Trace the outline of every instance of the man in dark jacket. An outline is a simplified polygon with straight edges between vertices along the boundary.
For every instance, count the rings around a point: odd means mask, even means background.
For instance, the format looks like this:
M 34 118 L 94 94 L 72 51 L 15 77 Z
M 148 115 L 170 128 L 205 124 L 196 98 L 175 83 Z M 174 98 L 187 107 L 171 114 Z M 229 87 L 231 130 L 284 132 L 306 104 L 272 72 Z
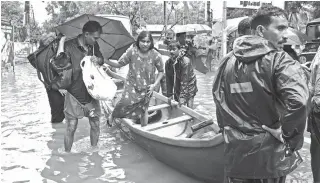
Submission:
M 311 111 L 308 120 L 308 130 L 311 134 L 311 143 L 310 148 L 311 160 L 311 164 L 313 175 L 314 183 L 320 183 L 320 73 L 320 48 L 319 48 L 311 64 L 311 80 L 310 84 L 311 102 Z
M 66 134 L 64 139 L 65 151 L 70 153 L 74 138 L 74 134 L 77 128 L 78 120 L 84 117 L 88 117 L 91 128 L 90 131 L 90 141 L 92 146 L 97 146 L 98 141 L 100 132 L 100 121 L 101 112 L 100 108 L 99 101 L 95 100 L 88 92 L 83 80 L 82 70 L 80 66 L 81 60 L 86 56 L 91 56 L 92 61 L 97 63 L 101 65 L 104 63 L 103 57 L 98 44 L 96 40 L 100 38 L 100 35 L 102 31 L 102 27 L 98 22 L 94 21 L 88 21 L 83 27 L 82 34 L 76 37 L 65 42 L 64 48 L 65 52 L 69 57 L 72 64 L 72 72 L 66 72 L 61 83 L 64 83 L 62 89 L 66 89 L 68 92 L 65 97 L 64 108 L 65 118 L 67 126 Z
M 234 50 L 223 59 L 213 85 L 213 95 L 217 109 L 216 113 L 219 125 L 222 130 L 225 141 L 225 168 L 226 182 L 231 183 L 285 183 L 286 175 L 293 171 L 302 161 L 298 151 L 303 146 L 303 136 L 307 115 L 307 103 L 309 95 L 306 76 L 299 63 L 291 58 L 286 52 L 280 51 L 285 39 L 284 34 L 289 25 L 284 11 L 271 5 L 267 5 L 260 8 L 252 20 L 251 28 L 255 30 L 255 35 L 251 35 L 239 37 L 235 42 Z

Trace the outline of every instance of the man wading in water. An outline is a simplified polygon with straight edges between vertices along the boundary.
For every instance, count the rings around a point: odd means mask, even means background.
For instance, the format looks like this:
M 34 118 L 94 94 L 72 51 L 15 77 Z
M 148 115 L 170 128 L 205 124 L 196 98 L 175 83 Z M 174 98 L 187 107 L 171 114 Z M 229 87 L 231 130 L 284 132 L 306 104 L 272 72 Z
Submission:
M 233 50 L 222 61 L 213 85 L 213 95 L 217 109 L 216 113 L 219 125 L 222 130 L 225 141 L 225 168 L 226 182 L 231 183 L 285 183 L 286 176 L 295 169 L 303 161 L 297 151 L 303 146 L 303 137 L 307 115 L 307 103 L 309 96 L 307 81 L 303 68 L 284 51 L 280 51 L 286 38 L 284 36 L 288 27 L 288 21 L 283 10 L 274 6 L 268 5 L 260 8 L 252 20 L 251 28 L 255 31 L 255 35 L 242 36 L 235 40 Z
M 66 152 L 70 152 L 71 150 L 74 138 L 74 134 L 77 128 L 78 120 L 84 117 L 88 117 L 91 128 L 90 131 L 90 137 L 91 145 L 95 147 L 98 142 L 100 131 L 100 123 L 99 118 L 101 115 L 100 106 L 98 101 L 92 98 L 90 94 L 89 94 L 83 81 L 82 72 L 80 65 L 81 60 L 86 56 L 92 56 L 91 58 L 93 62 L 96 62 L 101 65 L 103 64 L 103 57 L 98 44 L 96 41 L 100 38 L 100 35 L 102 31 L 101 25 L 95 21 L 88 21 L 83 27 L 82 31 L 83 33 L 76 37 L 70 40 L 66 41 L 64 46 L 66 51 L 65 52 L 68 56 L 72 65 L 72 72 L 65 73 L 61 82 L 64 83 L 63 89 L 66 89 L 68 92 L 65 97 L 64 110 L 67 127 L 64 142 Z

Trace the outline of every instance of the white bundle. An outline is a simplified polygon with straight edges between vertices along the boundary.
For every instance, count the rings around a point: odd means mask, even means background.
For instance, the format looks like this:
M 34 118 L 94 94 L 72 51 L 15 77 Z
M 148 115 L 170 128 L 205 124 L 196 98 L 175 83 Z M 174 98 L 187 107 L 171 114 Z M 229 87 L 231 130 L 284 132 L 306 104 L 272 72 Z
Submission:
M 83 74 L 83 80 L 89 93 L 94 99 L 99 100 L 112 100 L 115 96 L 117 89 L 117 87 L 111 78 L 105 71 L 105 66 L 100 66 L 96 64 L 91 61 L 91 56 L 85 56 L 82 60 L 80 64 Z

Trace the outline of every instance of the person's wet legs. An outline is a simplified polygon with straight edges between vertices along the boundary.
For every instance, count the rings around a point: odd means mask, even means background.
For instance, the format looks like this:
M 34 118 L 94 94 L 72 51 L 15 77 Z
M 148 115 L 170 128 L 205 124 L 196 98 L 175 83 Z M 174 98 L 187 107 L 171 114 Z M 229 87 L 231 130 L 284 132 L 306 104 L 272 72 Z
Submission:
M 194 105 L 194 97 L 190 98 L 187 102 L 187 106 L 192 109 L 193 109 Z
M 320 183 L 320 144 L 316 138 L 316 136 L 315 135 L 311 135 L 311 144 L 310 148 L 311 158 L 311 163 L 312 171 L 313 175 L 314 183 Z
M 54 123 L 59 123 L 63 121 L 65 117 L 63 110 L 64 110 L 64 96 L 62 96 L 60 92 L 55 90 L 50 90 L 46 89 L 46 90 L 48 97 L 49 103 L 51 110 L 51 122 Z
M 100 132 L 100 123 L 101 109 L 100 104 L 98 100 L 96 100 L 92 101 L 92 102 L 94 110 L 94 117 L 87 117 L 89 118 L 90 128 L 90 138 L 91 146 L 97 146 L 99 138 Z
M 167 96 L 167 90 L 166 81 L 166 77 L 164 76 L 160 81 L 160 83 L 162 95 Z
M 90 138 L 91 146 L 97 146 L 99 138 L 100 132 L 100 122 L 99 117 L 89 117 L 90 129 Z
M 74 118 L 75 119 L 69 118 L 67 116 L 66 121 L 67 126 L 66 131 L 66 133 L 64 139 L 64 144 L 65 150 L 66 152 L 70 152 L 73 144 L 75 131 L 76 131 L 78 122 L 78 119 Z
M 146 108 L 144 112 L 143 114 L 142 112 L 141 121 L 141 125 L 142 127 L 147 125 L 148 123 L 148 108 Z

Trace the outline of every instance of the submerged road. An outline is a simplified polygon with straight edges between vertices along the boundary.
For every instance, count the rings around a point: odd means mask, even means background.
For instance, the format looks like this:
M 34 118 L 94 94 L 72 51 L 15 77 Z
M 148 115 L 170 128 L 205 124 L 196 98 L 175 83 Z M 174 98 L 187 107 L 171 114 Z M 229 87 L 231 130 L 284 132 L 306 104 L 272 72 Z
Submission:
M 16 65 L 16 73 L 6 73 L 2 75 L 1 80 L 1 145 L 2 149 L 1 154 L 1 182 L 8 183 L 16 182 L 45 183 L 65 182 L 72 183 L 95 183 L 110 182 L 133 183 L 201 183 L 201 182 L 180 173 L 156 160 L 145 151 L 130 141 L 125 138 L 121 132 L 114 128 L 107 128 L 104 121 L 102 124 L 100 141 L 97 149 L 91 149 L 89 137 L 89 124 L 83 121 L 79 122 L 78 130 L 76 131 L 74 144 L 71 155 L 63 152 L 63 137 L 65 130 L 65 123 L 51 125 L 50 121 L 50 109 L 45 90 L 42 84 L 37 78 L 36 71 L 28 64 Z M 216 120 L 215 115 L 215 106 L 212 97 L 211 90 L 214 73 L 209 73 L 204 75 L 197 72 L 198 85 L 199 91 L 195 100 L 195 107 L 197 111 Z M 310 164 L 309 141 L 309 134 L 305 133 L 306 139 L 303 148 L 300 153 L 304 161 L 288 178 L 287 183 L 312 183 L 312 177 Z

